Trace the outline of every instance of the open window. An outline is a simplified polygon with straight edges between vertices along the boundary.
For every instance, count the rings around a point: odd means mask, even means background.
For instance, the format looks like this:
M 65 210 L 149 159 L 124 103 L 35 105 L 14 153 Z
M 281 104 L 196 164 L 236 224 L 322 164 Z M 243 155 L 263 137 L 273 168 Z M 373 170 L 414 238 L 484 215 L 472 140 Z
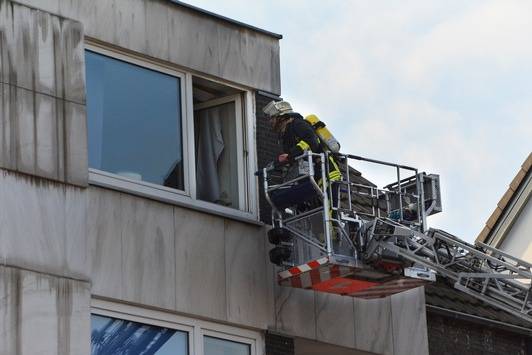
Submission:
M 87 46 L 86 55 L 88 146 L 91 183 L 193 208 L 246 220 L 256 220 L 255 182 L 252 172 L 254 168 L 253 113 L 253 97 L 250 91 L 198 76 L 162 63 L 94 44 Z
M 233 88 L 200 78 L 193 77 L 194 123 L 195 149 L 196 195 L 197 199 L 227 207 L 243 210 L 247 209 L 246 200 L 247 195 L 246 172 L 246 166 L 247 154 L 244 148 L 243 111 L 242 99 L 243 93 Z

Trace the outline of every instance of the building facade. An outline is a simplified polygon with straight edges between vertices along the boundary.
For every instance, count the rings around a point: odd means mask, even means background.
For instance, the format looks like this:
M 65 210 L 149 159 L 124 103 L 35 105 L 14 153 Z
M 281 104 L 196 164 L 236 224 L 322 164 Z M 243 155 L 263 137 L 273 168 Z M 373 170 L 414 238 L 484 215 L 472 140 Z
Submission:
M 269 246 L 265 237 L 267 215 L 259 198 L 259 186 L 252 172 L 275 154 L 275 140 L 261 113 L 263 105 L 280 95 L 279 36 L 178 2 L 158 0 L 0 0 L 0 355 L 54 354 L 71 355 L 139 353 L 207 355 L 354 354 L 428 354 L 424 291 L 419 288 L 381 300 L 368 301 L 277 286 L 275 270 L 267 258 Z
M 531 172 L 532 160 L 532 152 L 522 164 L 507 190 L 497 205 L 477 239 L 477 241 L 482 242 L 499 249 L 511 255 L 532 263 L 532 204 L 529 203 L 532 192 Z
M 469 353 L 496 354 L 532 354 L 532 329 L 529 323 L 501 310 L 496 309 L 466 294 L 454 289 L 450 283 L 438 282 L 425 287 L 429 345 L 430 354 Z M 532 187 L 530 169 L 532 162 L 532 155 L 529 155 L 522 165 L 476 240 L 489 245 L 520 259 L 532 262 L 531 232 L 532 226 L 532 210 L 529 201 Z

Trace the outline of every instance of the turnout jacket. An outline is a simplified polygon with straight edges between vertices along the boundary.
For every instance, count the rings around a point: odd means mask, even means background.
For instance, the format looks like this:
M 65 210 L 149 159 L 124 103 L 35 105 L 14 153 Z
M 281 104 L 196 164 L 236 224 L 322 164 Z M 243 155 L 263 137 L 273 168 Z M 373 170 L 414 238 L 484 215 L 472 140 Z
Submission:
M 284 152 L 288 154 L 289 161 L 293 162 L 295 158 L 301 155 L 306 151 L 309 150 L 315 153 L 324 153 L 323 148 L 319 138 L 310 124 L 303 119 L 301 115 L 298 114 L 293 116 L 294 118 L 292 122 L 288 123 L 284 133 L 281 137 Z M 332 181 L 341 180 L 341 173 L 339 168 L 332 156 L 329 156 L 329 179 Z M 318 178 L 321 174 L 321 169 L 317 163 L 315 171 Z

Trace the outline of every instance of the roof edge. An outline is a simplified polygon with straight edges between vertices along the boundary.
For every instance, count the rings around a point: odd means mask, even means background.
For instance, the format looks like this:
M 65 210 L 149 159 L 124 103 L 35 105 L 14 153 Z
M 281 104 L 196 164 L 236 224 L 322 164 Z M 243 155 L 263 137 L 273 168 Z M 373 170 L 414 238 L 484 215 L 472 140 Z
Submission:
M 237 20 L 232 19 L 228 17 L 221 15 L 215 13 L 198 7 L 193 5 L 188 4 L 178 0 L 170 0 L 168 1 L 174 4 L 203 14 L 217 19 L 226 22 L 249 29 L 274 38 L 279 40 L 284 37 L 280 34 L 279 34 L 250 25 Z
M 432 312 L 443 315 L 450 316 L 455 318 L 473 322 L 479 324 L 487 324 L 497 328 L 515 332 L 528 336 L 532 336 L 532 329 L 527 328 L 517 325 L 505 322 L 470 314 L 463 312 L 450 309 L 444 307 L 436 306 L 430 304 L 426 304 L 427 311 Z
M 507 190 L 498 202 L 496 207 L 487 220 L 484 227 L 477 237 L 475 241 L 486 243 L 499 223 L 504 214 L 504 212 L 514 199 L 516 192 L 520 190 L 522 183 L 526 181 L 526 177 L 531 170 L 532 162 L 532 153 L 529 154 L 510 184 Z

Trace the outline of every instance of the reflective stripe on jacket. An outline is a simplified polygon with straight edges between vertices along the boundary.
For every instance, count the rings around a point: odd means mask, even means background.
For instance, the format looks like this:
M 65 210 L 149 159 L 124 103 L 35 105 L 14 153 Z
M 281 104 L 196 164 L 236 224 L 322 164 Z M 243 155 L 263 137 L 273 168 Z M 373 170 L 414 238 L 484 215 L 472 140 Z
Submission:
M 303 119 L 301 115 L 294 115 L 293 121 L 288 124 L 284 133 L 281 138 L 282 140 L 284 152 L 288 153 L 288 158 L 291 162 L 298 156 L 309 150 L 315 153 L 323 153 L 323 149 L 321 144 L 319 138 L 310 124 Z M 342 175 L 337 163 L 332 156 L 329 156 L 329 175 L 328 177 L 330 181 L 336 181 L 341 180 Z M 316 177 L 321 181 L 321 170 L 317 164 L 316 169 Z

